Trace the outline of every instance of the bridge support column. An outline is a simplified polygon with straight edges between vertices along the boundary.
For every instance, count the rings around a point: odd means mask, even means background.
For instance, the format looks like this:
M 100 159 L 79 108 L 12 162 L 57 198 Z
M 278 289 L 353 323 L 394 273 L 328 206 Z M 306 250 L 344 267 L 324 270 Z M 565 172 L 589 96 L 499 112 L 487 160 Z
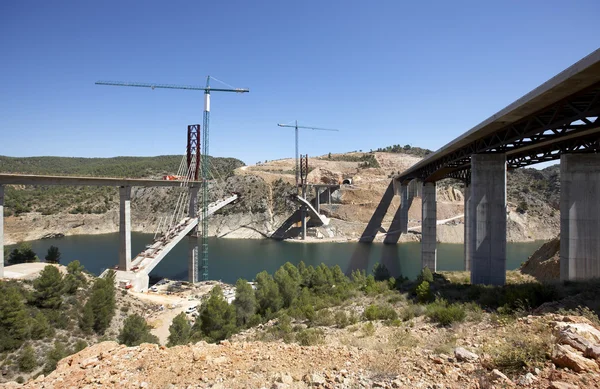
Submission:
M 331 188 L 329 187 L 327 188 L 328 196 L 328 204 L 331 205 Z
M 198 226 L 196 226 L 190 233 L 188 237 L 189 241 L 188 248 L 188 281 L 191 283 L 197 283 L 199 280 L 199 262 L 198 249 L 199 245 Z M 197 198 L 199 189 L 198 187 L 189 187 L 189 205 L 188 216 L 191 218 L 198 218 Z
M 401 206 L 400 219 L 400 233 L 405 235 L 408 231 L 408 213 L 412 199 L 409 199 L 409 191 L 408 184 L 402 184 L 400 187 L 400 197 L 401 201 L 400 208 Z
M 436 272 L 437 258 L 436 232 L 437 220 L 436 193 L 436 182 L 427 182 L 423 184 L 422 205 L 422 229 L 421 252 L 422 268 L 428 267 L 432 272 Z
M 598 234 L 600 230 L 600 203 L 597 199 L 600 195 L 600 154 L 563 154 L 560 161 L 560 177 L 561 181 L 560 194 L 560 280 L 579 280 L 600 277 L 600 238 Z
M 3 210 L 4 202 L 4 185 L 0 185 L 0 256 L 0 278 L 4 276 L 4 249 L 3 230 L 4 222 L 3 218 L 4 214 Z
M 305 240 L 306 238 L 307 226 L 306 227 L 307 221 L 307 213 L 306 206 L 302 205 L 301 208 L 301 232 L 302 240 Z
M 131 186 L 122 186 L 120 189 L 120 215 L 119 234 L 120 238 L 119 259 L 119 269 L 129 271 L 131 266 L 131 218 L 130 212 L 131 190 Z
M 471 262 L 472 260 L 471 255 L 469 227 L 472 220 L 470 216 L 470 209 L 471 189 L 470 185 L 465 185 L 464 196 L 464 271 L 471 271 Z
M 471 158 L 471 192 L 468 216 L 468 235 L 467 239 L 469 243 L 471 260 L 471 284 L 505 285 L 506 276 L 506 156 L 502 154 L 473 154 Z
M 315 188 L 316 201 L 315 205 L 317 206 L 315 207 L 318 214 L 320 214 L 320 189 L 317 185 Z

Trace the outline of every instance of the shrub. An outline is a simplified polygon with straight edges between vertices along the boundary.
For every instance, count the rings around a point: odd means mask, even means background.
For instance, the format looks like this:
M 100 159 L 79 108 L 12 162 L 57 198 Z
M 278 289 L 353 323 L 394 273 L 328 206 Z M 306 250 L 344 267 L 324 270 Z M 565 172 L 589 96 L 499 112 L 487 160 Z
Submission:
M 87 347 L 88 346 L 87 342 L 81 339 L 79 339 L 75 344 L 74 346 L 73 353 L 77 353 L 81 351 Z
M 339 328 L 344 328 L 349 325 L 349 320 L 347 315 L 346 312 L 342 311 L 337 311 L 334 316 L 336 325 Z
M 303 330 L 296 334 L 296 339 L 299 344 L 303 346 L 311 346 L 323 343 L 325 336 L 323 330 L 315 328 L 308 328 L 310 329 Z
M 317 312 L 316 313 L 314 317 L 310 322 L 311 326 L 331 326 L 335 323 L 335 319 L 331 311 L 327 309 L 322 309 Z
M 250 319 L 256 312 L 257 303 L 254 291 L 249 283 L 243 279 L 238 279 L 236 283 L 236 296 L 233 305 L 235 305 L 237 325 L 240 326 L 245 326 L 249 324 Z
M 402 309 L 400 315 L 401 319 L 404 321 L 408 321 L 414 318 L 414 317 L 418 317 L 423 315 L 425 311 L 425 309 L 422 305 L 410 304 Z
M 375 320 L 394 320 L 398 317 L 397 313 L 394 308 L 388 305 L 375 305 L 373 304 L 368 306 L 365 310 L 363 315 L 365 319 L 370 321 Z
M 362 331 L 364 336 L 370 336 L 374 335 L 375 331 L 375 328 L 372 322 L 368 322 L 362 327 Z
M 427 281 L 425 282 L 432 283 L 433 281 L 433 275 L 431 271 L 428 267 L 424 267 L 426 268 L 423 268 L 418 278 L 419 283 L 423 281 Z
M 236 331 L 236 315 L 235 307 L 227 303 L 223 296 L 221 287 L 217 285 L 211 290 L 209 298 L 201 306 L 199 318 L 195 323 L 192 329 L 198 336 L 200 335 L 210 342 L 216 342 L 227 338 Z
M 490 356 L 492 367 L 499 369 L 504 372 L 515 373 L 522 371 L 524 368 L 529 369 L 536 367 L 542 367 L 551 348 L 551 340 L 549 335 L 545 334 L 538 334 L 524 333 L 517 331 L 511 331 L 503 341 L 496 344 L 484 347 L 486 353 Z
M 56 341 L 53 348 L 46 353 L 46 363 L 44 366 L 43 373 L 47 375 L 48 374 L 56 369 L 57 363 L 63 358 L 67 356 L 67 351 L 63 343 Z
M 456 303 L 449 305 L 444 299 L 439 299 L 434 302 L 428 305 L 426 315 L 434 322 L 436 322 L 442 325 L 449 325 L 456 322 L 460 322 L 464 321 L 466 317 L 466 313 L 465 308 L 461 305 Z
M 28 373 L 34 370 L 37 366 L 37 361 L 35 357 L 34 351 L 31 345 L 27 345 L 23 350 L 19 358 L 18 363 L 20 371 Z
M 423 281 L 417 286 L 416 290 L 417 300 L 420 302 L 424 303 L 430 301 L 433 297 L 432 293 L 430 289 L 430 285 L 428 281 Z

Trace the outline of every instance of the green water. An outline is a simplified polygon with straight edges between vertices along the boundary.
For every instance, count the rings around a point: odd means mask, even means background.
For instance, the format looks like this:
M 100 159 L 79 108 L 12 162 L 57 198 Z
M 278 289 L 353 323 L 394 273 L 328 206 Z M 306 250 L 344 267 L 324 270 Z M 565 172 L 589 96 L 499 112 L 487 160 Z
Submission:
M 412 278 L 416 276 L 420 270 L 420 243 L 403 243 L 395 245 L 386 245 L 379 243 L 368 244 L 351 242 L 337 243 L 306 243 L 266 240 L 246 240 L 209 238 L 209 274 L 211 279 L 218 279 L 232 284 L 239 278 L 252 279 L 258 272 L 265 270 L 271 273 L 287 261 L 296 264 L 303 260 L 307 265 L 318 266 L 321 262 L 330 266 L 338 264 L 347 274 L 353 269 L 371 269 L 376 262 L 383 262 L 395 276 L 400 274 Z M 105 269 L 118 263 L 118 233 L 113 234 L 72 236 L 56 239 L 39 240 L 30 242 L 34 250 L 42 260 L 51 244 L 59 247 L 62 254 L 61 264 L 66 264 L 71 261 L 78 260 L 93 274 L 99 274 Z M 183 280 L 187 279 L 187 252 L 188 242 L 184 240 L 178 244 L 152 272 L 151 277 L 164 277 Z M 438 270 L 463 270 L 463 244 L 438 244 Z M 515 269 L 531 255 L 544 242 L 539 241 L 523 243 L 507 243 L 507 270 Z M 132 233 L 132 256 L 143 250 L 145 245 L 152 241 L 152 234 Z M 13 247 L 5 247 L 6 252 Z

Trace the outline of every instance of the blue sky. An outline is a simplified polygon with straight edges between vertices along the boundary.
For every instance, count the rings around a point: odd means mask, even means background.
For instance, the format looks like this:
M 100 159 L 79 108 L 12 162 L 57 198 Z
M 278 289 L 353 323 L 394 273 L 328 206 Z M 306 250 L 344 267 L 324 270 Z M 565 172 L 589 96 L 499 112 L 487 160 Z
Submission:
M 211 155 L 238 157 L 247 163 L 294 156 L 293 130 L 279 128 L 276 123 L 297 120 L 303 125 L 340 129 L 340 133 L 302 130 L 299 150 L 310 155 L 372 149 L 398 143 L 437 149 L 578 60 L 598 48 L 600 3 L 596 0 L 582 1 L 333 1 L 101 1 L 0 1 L 0 155 L 19 156 L 53 155 L 95 157 L 174 154 L 184 153 L 187 124 L 202 123 L 202 92 L 95 86 L 96 80 L 111 80 L 202 85 L 209 74 L 234 86 L 251 88 L 248 94 L 213 93 L 209 144 Z

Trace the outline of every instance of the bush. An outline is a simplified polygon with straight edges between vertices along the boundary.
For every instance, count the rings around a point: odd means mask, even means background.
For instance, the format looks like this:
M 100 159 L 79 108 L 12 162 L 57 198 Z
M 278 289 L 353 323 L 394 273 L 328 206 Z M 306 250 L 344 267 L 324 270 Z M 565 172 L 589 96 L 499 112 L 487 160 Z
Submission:
M 424 267 L 426 268 L 423 268 L 418 278 L 419 283 L 423 281 L 427 281 L 425 282 L 432 283 L 433 281 L 433 275 L 431 271 L 428 267 Z
M 46 262 L 49 263 L 56 264 L 60 263 L 61 255 L 60 251 L 59 251 L 58 247 L 51 245 L 47 252 L 47 254 L 45 257 Z
M 542 367 L 550 351 L 552 342 L 549 335 L 543 334 L 534 334 L 522 333 L 518 331 L 513 331 L 500 343 L 485 347 L 486 354 L 490 356 L 492 367 L 499 369 L 504 372 L 513 373 L 523 372 L 526 369 L 532 369 L 535 367 Z
M 363 335 L 367 337 L 370 336 L 374 335 L 375 331 L 375 328 L 372 322 L 367 322 L 362 328 Z
M 378 305 L 372 304 L 367 307 L 364 312 L 363 315 L 365 319 L 370 321 L 375 320 L 394 320 L 398 318 L 397 312 L 394 309 L 394 308 L 388 305 Z
M 249 283 L 243 279 L 238 279 L 236 283 L 236 296 L 233 302 L 236 312 L 237 326 L 247 326 L 251 318 L 256 313 L 257 303 L 254 291 Z
M 423 281 L 417 286 L 416 290 L 417 300 L 422 303 L 430 302 L 433 297 L 432 293 L 430 289 L 430 285 L 428 281 Z
M 402 320 L 403 321 L 407 321 L 411 320 L 416 317 L 422 316 L 425 312 L 426 309 L 421 305 L 411 304 L 408 305 L 401 310 L 400 316 Z
M 331 311 L 327 309 L 322 309 L 317 312 L 316 313 L 314 317 L 310 322 L 311 326 L 331 326 L 335 324 L 335 319 Z
M 37 361 L 35 357 L 34 351 L 31 345 L 27 345 L 24 349 L 20 356 L 18 363 L 20 371 L 28 373 L 34 370 L 37 366 Z
M 461 322 L 465 320 L 466 316 L 466 311 L 464 307 L 460 304 L 455 303 L 449 305 L 444 299 L 439 299 L 434 302 L 428 305 L 426 314 L 432 321 L 438 323 L 442 325 L 449 325 L 456 322 Z
M 299 344 L 303 346 L 311 346 L 323 343 L 325 338 L 324 332 L 320 329 L 310 328 L 309 329 L 303 330 L 296 334 L 296 339 Z
M 334 316 L 336 325 L 339 328 L 344 328 L 349 325 L 349 320 L 347 315 L 346 312 L 342 311 L 337 311 Z
M 43 373 L 47 375 L 56 369 L 57 363 L 63 358 L 67 356 L 67 351 L 64 344 L 60 342 L 56 341 L 53 348 L 47 353 L 46 358 L 46 363 L 44 366 Z
M 146 322 L 144 318 L 139 315 L 135 314 L 129 316 L 125 319 L 123 327 L 118 336 L 119 343 L 129 346 L 137 346 L 143 343 L 159 343 L 157 337 L 150 333 L 150 327 Z

